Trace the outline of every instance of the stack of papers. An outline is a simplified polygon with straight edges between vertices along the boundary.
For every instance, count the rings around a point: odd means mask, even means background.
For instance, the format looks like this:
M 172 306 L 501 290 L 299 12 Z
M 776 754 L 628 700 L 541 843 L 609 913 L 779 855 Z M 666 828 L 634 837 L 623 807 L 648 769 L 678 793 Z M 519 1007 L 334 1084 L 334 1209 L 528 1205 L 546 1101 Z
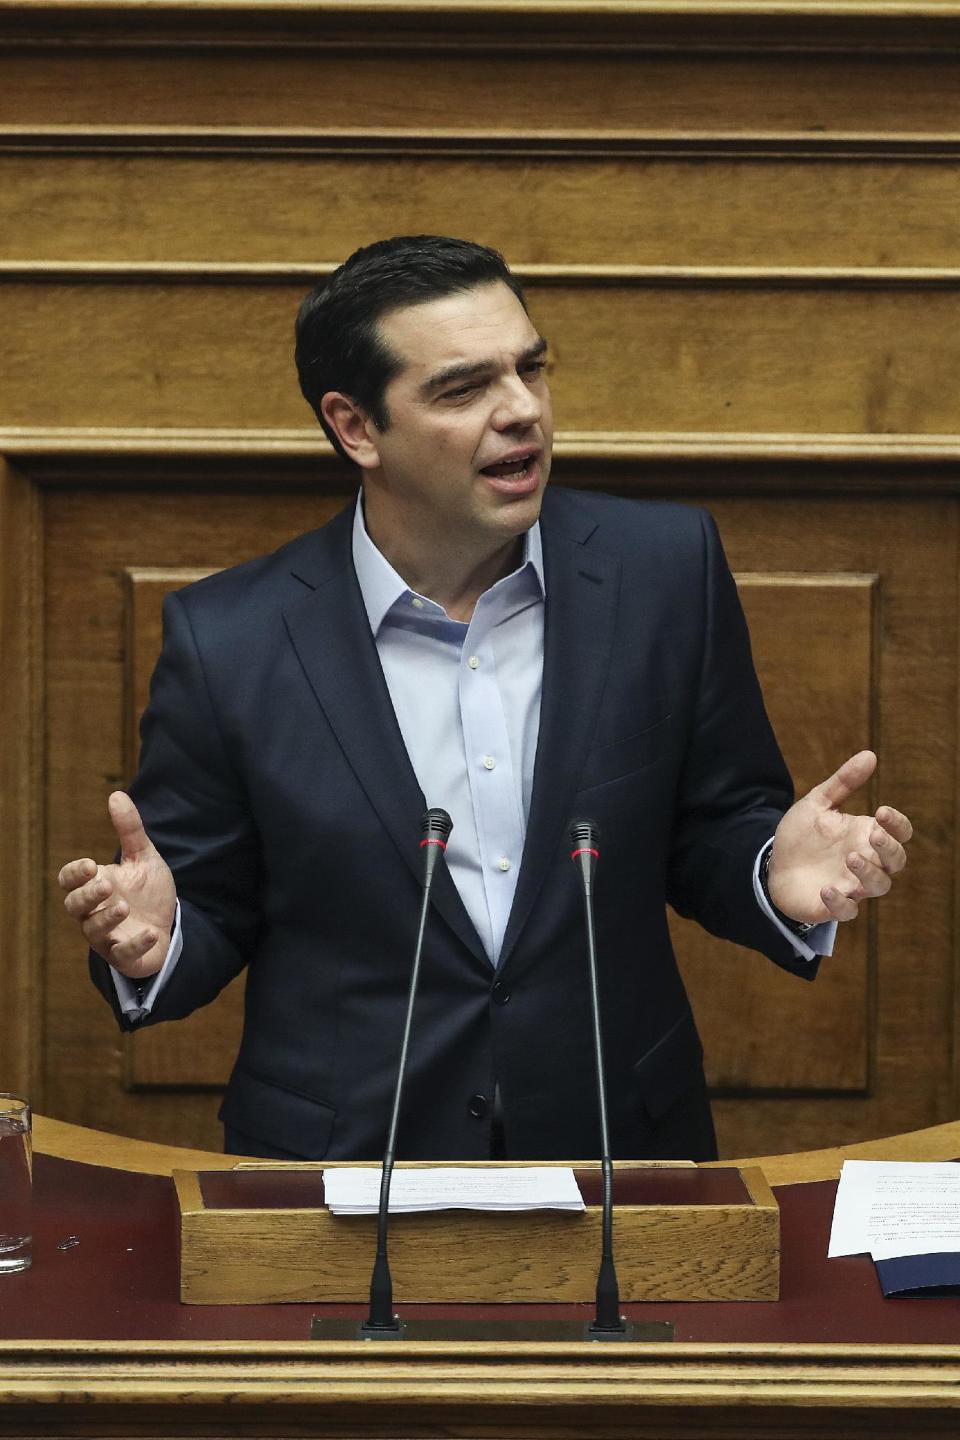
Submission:
M 847 1161 L 843 1165 L 838 1189 L 828 1252 L 829 1257 L 869 1253 L 876 1262 L 895 1257 L 960 1252 L 960 1165 L 952 1163 Z
M 585 1211 L 585 1206 L 571 1167 L 436 1167 L 394 1170 L 391 1181 L 390 1214 L 457 1209 L 512 1211 L 543 1209 Z M 322 1171 L 327 1206 L 334 1215 L 362 1215 L 378 1213 L 381 1177 L 381 1167 L 345 1167 Z

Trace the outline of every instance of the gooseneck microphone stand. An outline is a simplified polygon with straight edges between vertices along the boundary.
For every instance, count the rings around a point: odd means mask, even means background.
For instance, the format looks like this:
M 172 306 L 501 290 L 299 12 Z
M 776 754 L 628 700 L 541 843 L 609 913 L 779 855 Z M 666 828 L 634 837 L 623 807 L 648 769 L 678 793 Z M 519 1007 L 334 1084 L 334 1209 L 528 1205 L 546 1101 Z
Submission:
M 393 1290 L 387 1250 L 390 1187 L 394 1164 L 396 1140 L 426 923 L 434 873 L 438 859 L 443 852 L 452 829 L 452 820 L 444 809 L 434 808 L 427 811 L 422 818 L 422 838 L 420 843 L 424 861 L 422 900 L 414 956 L 409 985 L 407 1007 L 391 1115 L 381 1174 L 376 1255 L 371 1279 L 369 1312 L 366 1320 L 359 1328 L 363 1338 L 399 1338 L 404 1328 L 393 1308 Z
M 593 903 L 593 879 L 599 857 L 599 831 L 592 821 L 580 819 L 570 825 L 570 839 L 573 847 L 571 857 L 577 866 L 581 879 L 585 913 L 589 984 L 601 1137 L 602 1205 L 602 1249 L 597 1281 L 595 1319 L 588 1329 L 590 1337 L 596 1339 L 627 1339 L 629 1325 L 620 1313 L 619 1287 L 613 1255 L 613 1168 L 610 1152 L 606 1089 L 600 1016 Z

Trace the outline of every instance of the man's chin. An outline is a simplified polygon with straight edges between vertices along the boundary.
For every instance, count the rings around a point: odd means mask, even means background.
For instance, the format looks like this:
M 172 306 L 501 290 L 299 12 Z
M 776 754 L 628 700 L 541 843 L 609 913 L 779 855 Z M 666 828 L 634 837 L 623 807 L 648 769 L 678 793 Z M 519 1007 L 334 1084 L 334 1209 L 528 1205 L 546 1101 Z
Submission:
M 489 485 L 488 496 L 496 524 L 512 528 L 518 533 L 529 529 L 539 517 L 547 478 L 541 478 L 539 469 L 534 483 L 508 488 L 501 485 Z
M 517 497 L 498 506 L 493 519 L 493 527 L 501 532 L 505 538 L 524 535 L 538 521 L 542 505 L 543 490 L 539 489 L 529 495 Z

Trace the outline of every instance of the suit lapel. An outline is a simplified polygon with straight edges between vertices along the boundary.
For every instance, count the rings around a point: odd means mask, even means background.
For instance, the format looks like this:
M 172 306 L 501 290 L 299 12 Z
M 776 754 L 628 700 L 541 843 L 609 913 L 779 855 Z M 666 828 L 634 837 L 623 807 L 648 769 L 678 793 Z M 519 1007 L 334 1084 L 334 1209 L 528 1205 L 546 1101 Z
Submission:
M 352 508 L 309 538 L 314 544 L 302 551 L 292 572 L 305 588 L 283 608 L 288 633 L 310 685 L 349 764 L 403 860 L 420 884 L 419 820 L 427 805 L 407 754 L 377 653 L 351 558 Z M 445 866 L 438 868 L 432 901 L 463 944 L 489 972 L 489 959 Z
M 597 526 L 589 517 L 579 531 L 565 528 L 547 511 L 543 531 L 546 602 L 543 682 L 539 733 L 529 818 L 520 875 L 500 958 L 501 969 L 506 967 L 551 866 L 565 853 L 567 825 L 573 817 L 571 809 L 590 740 L 609 664 L 620 575 L 619 561 L 612 556 L 587 550 L 583 543 Z

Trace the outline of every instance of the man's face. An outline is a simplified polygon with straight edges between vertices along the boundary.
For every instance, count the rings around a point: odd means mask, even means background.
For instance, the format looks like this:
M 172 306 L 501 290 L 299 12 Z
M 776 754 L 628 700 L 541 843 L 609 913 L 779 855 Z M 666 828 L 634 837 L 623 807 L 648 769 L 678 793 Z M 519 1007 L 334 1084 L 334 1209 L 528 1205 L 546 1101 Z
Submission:
M 389 424 L 385 432 L 366 422 L 374 459 L 366 469 L 368 515 L 383 538 L 401 530 L 408 544 L 418 541 L 497 548 L 525 532 L 536 521 L 549 473 L 552 441 L 552 411 L 544 370 L 545 345 L 517 298 L 507 286 L 497 281 L 459 294 L 390 312 L 378 324 L 385 343 L 403 362 L 403 369 L 387 386 L 385 395 Z

